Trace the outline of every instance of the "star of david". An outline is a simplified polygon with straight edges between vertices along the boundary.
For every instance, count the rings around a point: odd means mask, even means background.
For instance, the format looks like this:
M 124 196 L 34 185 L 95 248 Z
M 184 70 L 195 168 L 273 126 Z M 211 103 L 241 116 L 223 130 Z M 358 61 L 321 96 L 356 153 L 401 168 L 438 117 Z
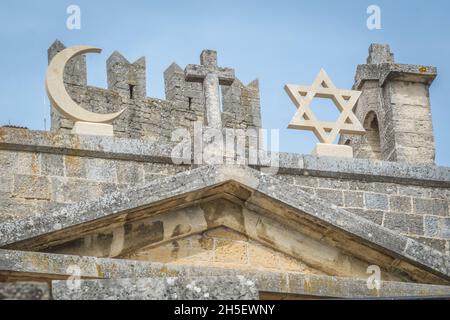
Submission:
M 285 90 L 297 108 L 297 111 L 289 125 L 288 128 L 293 129 L 313 131 L 321 143 L 325 143 L 332 144 L 340 133 L 345 134 L 351 134 L 362 135 L 366 132 L 363 127 L 352 110 L 361 95 L 360 91 L 337 89 L 325 71 L 322 69 L 311 86 L 291 85 L 286 85 Z M 311 109 L 310 104 L 315 97 L 331 99 L 341 113 L 336 122 L 329 122 L 319 121 Z

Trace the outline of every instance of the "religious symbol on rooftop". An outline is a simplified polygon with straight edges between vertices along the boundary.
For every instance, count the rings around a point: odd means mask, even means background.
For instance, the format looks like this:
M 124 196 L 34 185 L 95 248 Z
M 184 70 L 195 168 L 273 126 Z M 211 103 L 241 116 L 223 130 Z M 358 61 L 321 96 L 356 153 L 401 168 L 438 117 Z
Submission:
M 66 49 L 58 53 L 52 60 L 48 68 L 45 81 L 45 85 L 48 97 L 51 102 L 53 107 L 59 111 L 62 115 L 76 122 L 72 133 L 99 135 L 113 135 L 113 130 L 110 124 L 123 113 L 124 110 L 109 114 L 101 114 L 92 112 L 84 109 L 73 100 L 65 89 L 64 80 L 64 70 L 66 65 L 73 57 L 87 53 L 101 53 L 101 49 L 89 46 L 76 46 Z
M 311 86 L 293 85 L 286 85 L 285 89 L 298 110 L 287 128 L 313 131 L 322 144 L 333 144 L 339 133 L 363 135 L 365 131 L 363 127 L 352 110 L 361 95 L 360 91 L 337 89 L 325 71 L 322 69 Z M 310 104 L 315 97 L 331 99 L 340 111 L 340 116 L 336 122 L 329 122 L 319 121 L 311 109 Z
M 233 69 L 229 68 L 224 68 L 218 67 L 217 60 L 217 52 L 212 50 L 204 50 L 201 55 L 201 65 L 188 65 L 185 70 L 186 81 L 195 82 L 203 82 L 203 87 L 205 98 L 206 119 L 208 127 L 219 129 L 222 128 L 220 104 L 219 89 L 220 85 L 232 85 L 235 79 L 235 73 Z

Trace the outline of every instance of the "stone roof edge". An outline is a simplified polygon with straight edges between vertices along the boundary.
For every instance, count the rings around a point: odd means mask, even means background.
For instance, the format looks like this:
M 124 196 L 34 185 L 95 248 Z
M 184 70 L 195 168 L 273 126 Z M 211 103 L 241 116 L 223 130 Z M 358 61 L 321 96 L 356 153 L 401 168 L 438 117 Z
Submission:
M 5 128 L 0 128 L 0 150 L 38 152 L 122 160 L 162 163 L 182 163 L 182 159 L 172 159 L 172 146 L 159 143 L 136 139 L 86 136 L 81 136 L 41 131 L 35 131 Z M 289 153 L 279 153 L 277 167 L 270 171 L 281 173 L 336 178 L 344 178 L 360 180 L 388 182 L 435 187 L 450 187 L 450 168 L 432 165 L 416 165 L 404 163 L 359 159 L 351 159 L 324 157 L 320 158 L 308 155 Z M 262 165 L 256 165 L 252 167 L 258 168 L 265 167 Z
M 283 204 L 295 209 L 336 229 L 347 233 L 368 243 L 382 248 L 395 255 L 419 265 L 450 280 L 450 257 L 436 250 L 407 237 L 372 222 L 364 219 L 355 214 L 330 204 L 316 196 L 302 191 L 300 187 L 287 184 L 277 179 L 246 167 L 218 166 L 204 166 L 196 169 L 156 180 L 142 188 L 132 188 L 125 191 L 108 194 L 95 201 L 77 203 L 49 212 L 0 225 L 0 232 L 3 236 L 0 240 L 0 246 L 5 246 L 36 237 L 107 217 L 114 214 L 141 207 L 164 200 L 170 199 L 180 195 L 194 192 L 230 181 L 235 181 Z

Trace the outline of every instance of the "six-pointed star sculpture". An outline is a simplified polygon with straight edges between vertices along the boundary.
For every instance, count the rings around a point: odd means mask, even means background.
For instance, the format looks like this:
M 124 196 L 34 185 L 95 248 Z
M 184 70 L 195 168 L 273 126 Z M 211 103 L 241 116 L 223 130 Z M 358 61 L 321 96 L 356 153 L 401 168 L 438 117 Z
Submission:
M 366 132 L 360 122 L 356 117 L 352 110 L 361 95 L 360 91 L 337 89 L 334 85 L 329 77 L 322 68 L 311 86 L 291 85 L 286 85 L 284 88 L 297 108 L 297 112 L 287 128 L 313 131 L 320 141 L 322 143 L 332 144 L 339 133 L 363 135 Z M 327 122 L 319 121 L 311 110 L 310 105 L 314 97 L 325 98 L 332 99 L 341 114 L 336 122 Z

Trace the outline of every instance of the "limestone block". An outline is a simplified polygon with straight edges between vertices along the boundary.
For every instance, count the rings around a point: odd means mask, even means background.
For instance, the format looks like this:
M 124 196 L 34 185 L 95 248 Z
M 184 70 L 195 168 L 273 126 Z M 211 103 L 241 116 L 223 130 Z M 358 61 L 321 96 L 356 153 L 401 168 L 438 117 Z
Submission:
M 412 185 L 399 185 L 398 187 L 398 191 L 399 195 L 410 196 L 412 196 L 420 198 L 426 198 L 430 197 L 430 189 Z
M 138 185 L 144 183 L 144 172 L 143 163 L 133 162 L 118 161 L 116 164 L 117 174 L 118 183 L 125 183 Z
M 311 176 L 295 175 L 297 176 L 293 176 L 293 182 L 294 184 L 299 186 L 315 188 L 318 187 L 318 179 L 315 177 Z
M 61 178 L 54 177 L 52 180 L 52 200 L 61 203 L 73 203 L 77 202 L 90 200 L 94 200 L 103 194 L 102 183 L 86 180 L 70 178 Z
M 338 190 L 321 189 L 317 189 L 316 192 L 317 196 L 323 200 L 329 203 L 334 204 L 338 206 L 343 207 L 344 205 L 343 192 Z
M 394 54 L 390 52 L 390 47 L 389 45 L 377 44 L 371 44 L 369 48 L 369 55 L 367 59 L 367 64 L 375 64 L 390 63 L 394 63 Z
M 80 135 L 97 136 L 114 136 L 114 132 L 113 127 L 112 125 L 106 124 L 87 122 L 75 122 L 75 124 L 72 130 L 72 134 Z
M 345 191 L 344 194 L 344 201 L 345 207 L 356 208 L 364 208 L 364 194 L 363 192 Z
M 116 183 L 117 181 L 116 163 L 112 160 L 105 159 L 89 158 L 86 162 L 86 175 L 87 179 L 100 182 L 112 183 Z
M 50 292 L 48 284 L 44 283 L 32 282 L 17 282 L 15 283 L 0 283 L 0 300 L 50 300 Z
M 215 241 L 214 260 L 217 262 L 223 263 L 244 264 L 248 264 L 248 244 L 240 241 L 226 240 L 217 239 Z
M 450 199 L 450 189 L 444 188 L 433 188 L 429 190 L 430 192 L 430 196 L 431 198 L 444 199 Z
M 413 200 L 414 206 L 414 213 L 419 214 L 424 214 L 444 216 L 449 216 L 449 205 L 448 201 L 444 200 L 432 199 L 426 199 L 416 198 Z
M 341 158 L 339 157 L 348 158 L 353 158 L 353 151 L 352 147 L 343 145 L 337 145 L 321 143 L 317 143 L 311 154 L 314 156 L 321 157 L 336 157 Z
M 388 197 L 385 195 L 381 194 L 369 193 L 365 193 L 365 204 L 367 209 L 384 210 L 388 210 Z
M 42 153 L 41 156 L 41 169 L 42 175 L 49 176 L 64 176 L 64 157 L 65 156 L 56 154 Z
M 51 200 L 51 190 L 49 178 L 44 176 L 18 175 L 14 175 L 14 188 L 13 193 L 15 197 L 27 199 Z
M 441 252 L 445 253 L 446 249 L 446 240 L 440 239 L 431 238 L 418 236 L 408 236 L 430 247 L 440 251 Z M 425 234 L 426 232 L 426 224 L 425 226 Z
M 362 217 L 379 225 L 382 225 L 385 214 L 383 211 L 375 210 L 365 210 L 359 215 Z
M 395 231 L 399 231 L 405 234 L 420 235 L 424 235 L 424 217 L 417 215 L 398 213 L 389 213 L 385 215 L 384 226 Z
M 264 268 L 275 269 L 279 268 L 279 255 L 274 251 L 270 251 L 265 247 L 255 244 L 257 245 L 250 245 L 248 249 L 248 254 L 249 264 L 254 267 L 259 268 Z
M 41 154 L 37 153 L 25 152 L 20 152 L 16 154 L 15 162 L 15 167 L 11 173 L 15 173 L 25 175 L 41 175 Z
M 88 158 L 73 156 L 66 155 L 64 158 L 65 176 L 68 177 L 83 178 L 87 178 L 87 164 Z
M 349 185 L 347 180 L 341 179 L 320 178 L 319 178 L 318 181 L 318 187 L 321 188 L 336 189 L 343 190 L 347 190 L 349 189 Z
M 434 216 L 425 216 L 424 219 L 424 228 L 425 230 L 424 235 L 428 237 L 434 237 L 444 239 L 450 239 L 450 218 L 445 218 Z
M 180 277 L 168 278 L 164 277 L 158 278 L 124 279 L 92 280 L 81 281 L 81 288 L 72 290 L 68 289 L 66 281 L 52 281 L 52 287 L 53 298 L 56 300 L 233 300 L 237 299 L 242 300 L 255 300 L 259 297 L 257 288 L 255 282 L 251 279 L 237 276 L 218 277 L 220 276 L 212 276 L 210 277 Z

